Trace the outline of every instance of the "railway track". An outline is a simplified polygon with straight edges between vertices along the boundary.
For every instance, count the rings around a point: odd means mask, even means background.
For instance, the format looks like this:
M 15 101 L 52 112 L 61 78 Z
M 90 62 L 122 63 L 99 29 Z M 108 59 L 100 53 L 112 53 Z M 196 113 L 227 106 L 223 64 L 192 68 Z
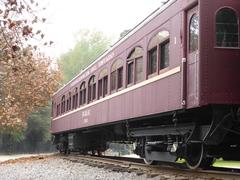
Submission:
M 185 168 L 181 164 L 176 167 L 170 166 L 169 164 L 151 165 L 145 165 L 142 159 L 136 158 L 115 157 L 113 156 L 102 156 L 102 157 L 87 155 L 70 155 L 66 156 L 60 156 L 64 159 L 76 163 L 80 163 L 94 167 L 102 168 L 107 169 L 111 171 L 122 172 L 133 172 L 140 176 L 146 174 L 148 178 L 160 177 L 158 179 L 168 179 L 185 180 L 189 179 L 200 180 L 204 179 L 205 180 L 211 179 L 212 180 L 235 180 L 240 179 L 240 175 L 239 170 L 234 169 L 220 168 L 212 168 L 204 170 L 202 169 L 194 170 L 189 170 Z

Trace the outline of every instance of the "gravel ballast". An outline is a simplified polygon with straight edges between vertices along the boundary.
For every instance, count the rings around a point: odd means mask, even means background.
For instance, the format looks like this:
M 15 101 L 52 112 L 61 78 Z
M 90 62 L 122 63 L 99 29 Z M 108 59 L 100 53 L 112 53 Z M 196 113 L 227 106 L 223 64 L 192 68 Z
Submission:
M 63 180 L 67 180 L 65 179 L 72 180 L 103 180 L 107 179 L 112 180 L 135 179 L 147 179 L 147 176 L 145 175 L 138 176 L 136 173 L 120 172 L 115 172 L 102 168 L 93 167 L 79 163 L 75 163 L 67 160 L 65 160 L 59 157 L 48 157 L 43 159 L 23 160 L 19 161 L 0 164 L 0 180 L 26 180 L 33 179 L 56 180 L 54 179 Z

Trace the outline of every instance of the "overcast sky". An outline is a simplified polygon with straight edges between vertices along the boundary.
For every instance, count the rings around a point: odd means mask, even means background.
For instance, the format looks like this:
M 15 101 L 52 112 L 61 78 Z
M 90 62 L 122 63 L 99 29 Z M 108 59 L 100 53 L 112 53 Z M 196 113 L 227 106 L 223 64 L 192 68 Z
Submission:
M 126 29 L 131 29 L 157 8 L 161 6 L 161 0 L 100 0 L 46 0 L 46 4 L 47 10 L 45 10 L 44 14 L 47 18 L 47 22 L 44 28 L 45 33 L 48 39 L 54 40 L 54 45 L 46 51 L 47 54 L 53 57 L 57 57 L 70 49 L 74 46 L 74 38 L 73 34 L 82 29 L 93 29 L 101 31 L 108 36 L 117 38 L 122 31 Z

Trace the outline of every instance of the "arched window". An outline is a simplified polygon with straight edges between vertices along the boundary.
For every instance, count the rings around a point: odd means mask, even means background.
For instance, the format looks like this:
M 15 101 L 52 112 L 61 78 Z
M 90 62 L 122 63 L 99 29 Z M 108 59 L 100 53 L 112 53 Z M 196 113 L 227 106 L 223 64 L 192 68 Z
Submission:
M 79 102 L 80 106 L 85 104 L 86 102 L 86 88 L 85 84 L 87 83 L 83 82 L 80 87 L 80 98 Z
M 143 49 L 140 47 L 135 47 L 128 56 L 127 61 L 127 84 L 130 85 L 139 82 L 143 79 Z
M 159 68 L 160 70 L 165 68 L 169 66 L 169 37 L 170 35 L 168 31 L 159 31 L 150 41 L 148 47 L 148 75 L 156 74 L 158 72 Z
M 61 105 L 61 113 L 62 115 L 65 111 L 65 95 L 62 96 Z
M 98 82 L 98 98 L 105 97 L 107 95 L 108 91 L 108 71 L 106 68 L 102 70 L 99 75 Z
M 216 46 L 221 47 L 238 47 L 239 45 L 239 29 L 238 19 L 237 15 L 235 11 L 229 8 L 224 8 L 220 10 L 219 10 L 216 15 Z
M 197 50 L 198 50 L 198 46 L 199 32 L 199 18 L 197 14 L 194 14 L 191 18 L 189 26 L 189 52 L 191 53 Z
M 88 86 L 88 102 L 90 102 L 96 99 L 96 80 L 95 76 L 92 76 L 89 81 Z
M 123 84 L 123 60 L 121 59 L 119 59 L 115 61 L 112 66 L 111 71 L 111 92 L 117 91 L 118 89 L 122 88 Z

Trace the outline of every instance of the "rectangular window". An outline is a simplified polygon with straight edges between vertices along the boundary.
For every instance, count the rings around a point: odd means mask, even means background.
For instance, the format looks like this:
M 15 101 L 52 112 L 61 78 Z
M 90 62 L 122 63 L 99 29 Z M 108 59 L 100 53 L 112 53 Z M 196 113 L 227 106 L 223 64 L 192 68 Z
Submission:
M 69 98 L 69 110 L 71 110 L 71 95 Z
M 96 98 L 96 83 L 94 84 L 93 84 L 92 88 L 93 86 L 93 91 L 91 92 L 93 92 L 92 96 L 92 100 L 95 100 Z
M 75 102 L 75 108 L 79 107 L 78 106 L 78 93 L 76 93 Z
M 83 91 L 81 89 L 80 94 L 79 105 L 81 106 L 83 103 Z
M 57 104 L 57 117 L 59 114 L 59 106 Z
M 98 98 L 102 97 L 103 94 L 102 89 L 102 79 L 98 81 Z
M 80 106 L 86 103 L 86 89 L 84 89 L 80 91 Z
M 115 71 L 111 73 L 111 91 L 117 90 L 116 89 L 116 82 L 117 76 L 116 71 Z
M 75 107 L 75 95 L 73 95 L 73 99 L 72 106 L 73 110 Z
M 155 47 L 155 48 L 149 51 L 149 60 L 148 67 L 149 65 L 148 73 L 149 75 L 153 74 L 157 72 L 157 47 Z
M 132 84 L 133 82 L 134 69 L 132 68 L 134 68 L 133 64 L 134 64 L 132 60 L 130 63 L 129 61 L 127 67 L 128 71 L 127 76 L 128 74 L 127 79 L 127 84 Z
M 104 98 L 107 94 L 108 90 L 108 76 L 105 76 L 103 79 L 103 96 Z
M 89 86 L 88 89 L 88 102 L 91 102 L 92 98 L 92 86 Z
M 160 50 L 161 55 L 160 66 L 160 70 L 161 70 L 169 66 L 169 41 L 166 42 L 160 45 L 160 46 L 161 52 Z
M 135 62 L 135 67 L 136 65 L 135 70 L 136 68 L 135 78 L 136 82 L 140 82 L 143 78 L 143 60 L 141 56 L 140 58 L 136 59 Z
M 69 108 L 69 99 L 67 99 L 67 109 L 66 109 L 68 112 Z
M 83 92 L 83 99 L 82 103 L 85 104 L 86 102 L 86 89 L 84 89 Z
M 123 85 L 123 67 L 120 68 L 116 71 L 118 72 L 117 77 L 117 87 L 118 89 L 122 87 Z

